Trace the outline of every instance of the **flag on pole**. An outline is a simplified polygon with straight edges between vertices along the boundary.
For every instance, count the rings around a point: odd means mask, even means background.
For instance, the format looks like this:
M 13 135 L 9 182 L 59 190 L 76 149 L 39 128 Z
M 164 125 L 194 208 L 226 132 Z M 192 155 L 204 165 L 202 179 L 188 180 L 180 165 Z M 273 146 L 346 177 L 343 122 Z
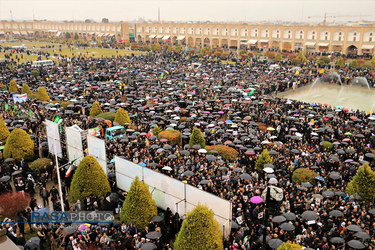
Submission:
M 29 117 L 32 117 L 32 111 L 30 109 L 29 113 Z
M 74 159 L 71 163 L 70 161 L 70 166 L 67 172 L 66 173 L 66 177 L 69 177 L 72 171 L 74 164 L 74 162 L 79 158 Z
M 272 70 L 268 72 L 268 75 L 272 74 Z
M 60 120 L 60 119 L 59 115 L 57 115 L 54 120 L 54 123 L 58 123 Z
M 6 102 L 5 104 L 5 110 L 6 112 L 9 108 L 9 106 Z
M 161 79 L 163 79 L 164 75 L 164 73 L 161 74 Z
M 253 90 L 251 90 L 248 94 L 248 96 L 250 96 L 254 94 L 255 92 L 254 88 Z

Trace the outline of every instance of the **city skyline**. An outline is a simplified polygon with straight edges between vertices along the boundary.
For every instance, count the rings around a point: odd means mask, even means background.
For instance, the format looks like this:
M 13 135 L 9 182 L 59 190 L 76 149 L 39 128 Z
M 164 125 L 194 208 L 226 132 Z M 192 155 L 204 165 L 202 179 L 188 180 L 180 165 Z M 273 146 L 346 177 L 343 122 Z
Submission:
M 319 23 L 323 21 L 324 12 L 336 17 L 327 17 L 327 23 L 366 20 L 371 21 L 375 20 L 375 0 L 362 0 L 359 5 L 357 1 L 349 0 L 332 0 L 328 1 L 318 0 L 287 0 L 283 1 L 271 0 L 236 0 L 232 1 L 224 0 L 189 0 L 171 0 L 153 1 L 149 0 L 127 1 L 113 0 L 101 1 L 75 0 L 0 0 L 0 20 L 41 20 L 45 19 L 59 21 L 66 20 L 83 21 L 88 18 L 100 22 L 102 18 L 107 18 L 111 21 L 129 21 L 141 19 L 147 20 L 158 21 L 158 11 L 160 7 L 161 20 L 166 22 L 173 21 L 180 22 L 195 21 L 228 22 L 258 22 L 262 21 L 305 22 Z M 287 11 L 280 12 L 281 8 Z

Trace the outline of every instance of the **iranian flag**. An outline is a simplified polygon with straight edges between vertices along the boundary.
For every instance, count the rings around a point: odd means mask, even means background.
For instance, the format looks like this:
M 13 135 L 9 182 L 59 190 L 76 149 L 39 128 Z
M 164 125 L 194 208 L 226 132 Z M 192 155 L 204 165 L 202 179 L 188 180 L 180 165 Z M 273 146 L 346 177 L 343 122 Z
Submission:
M 74 162 L 79 158 L 75 159 L 71 162 L 70 161 L 70 166 L 66 174 L 66 177 L 69 177 L 73 169 L 74 163 Z

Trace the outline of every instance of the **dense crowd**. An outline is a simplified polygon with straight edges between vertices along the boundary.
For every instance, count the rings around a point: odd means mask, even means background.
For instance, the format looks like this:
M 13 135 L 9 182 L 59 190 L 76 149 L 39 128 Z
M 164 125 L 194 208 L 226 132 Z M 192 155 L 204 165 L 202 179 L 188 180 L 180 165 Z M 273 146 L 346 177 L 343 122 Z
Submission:
M 144 163 L 148 167 L 200 188 L 232 202 L 232 211 L 234 224 L 230 238 L 224 244 L 229 249 L 259 249 L 262 242 L 260 238 L 266 228 L 267 238 L 293 241 L 313 249 L 343 249 L 348 241 L 359 238 L 370 250 L 375 246 L 375 230 L 374 215 L 369 212 L 374 206 L 373 202 L 367 203 L 357 196 L 351 197 L 345 193 L 346 185 L 356 173 L 359 166 L 368 161 L 374 168 L 373 158 L 366 156 L 375 145 L 373 115 L 363 112 L 278 98 L 276 93 L 307 84 L 319 78 L 323 81 L 338 83 L 338 79 L 318 70 L 314 62 L 298 65 L 298 69 L 288 60 L 278 62 L 279 67 L 270 70 L 270 66 L 277 62 L 253 59 L 226 64 L 208 57 L 200 58 L 186 54 L 164 52 L 159 54 L 153 53 L 136 56 L 104 58 L 76 57 L 61 61 L 57 66 L 40 68 L 40 77 L 31 76 L 31 65 L 20 64 L 15 67 L 5 63 L 1 64 L 1 81 L 6 84 L 14 78 L 20 86 L 25 82 L 34 90 L 41 86 L 45 87 L 52 100 L 72 102 L 65 110 L 59 104 L 45 104 L 33 98 L 22 104 L 16 104 L 15 111 L 2 111 L 2 115 L 9 127 L 25 127 L 35 140 L 35 151 L 40 157 L 46 154 L 46 135 L 42 121 L 46 119 L 53 120 L 58 114 L 63 120 L 63 126 L 77 125 L 83 129 L 99 127 L 104 139 L 104 130 L 112 124 L 88 116 L 93 101 L 99 101 L 104 111 L 114 112 L 121 106 L 130 114 L 132 126 L 125 137 L 106 142 L 108 162 L 117 154 L 135 163 Z M 136 249 L 144 242 L 147 229 L 129 230 L 126 224 L 119 227 L 95 227 L 66 239 L 65 245 L 74 249 L 84 248 L 88 243 L 105 248 Z M 30 171 L 24 161 L 15 163 L 2 163 L 0 176 L 10 175 L 19 169 L 23 173 L 13 178 L 15 189 L 33 193 L 36 184 L 40 185 L 40 192 L 46 207 L 49 199 L 54 203 L 53 208 L 59 210 L 58 191 L 45 189 L 47 180 L 56 181 L 56 171 L 53 164 L 42 171 Z M 208 160 L 205 153 L 188 146 L 189 137 L 194 126 L 202 130 L 207 145 L 225 144 L 239 150 L 239 157 L 233 161 L 225 160 L 219 156 L 213 160 Z M 267 228 L 264 227 L 264 203 L 254 204 L 249 201 L 251 197 L 261 195 L 271 178 L 277 178 L 276 186 L 282 188 L 284 198 L 278 210 L 267 219 Z M 170 147 L 150 135 L 155 124 L 164 130 L 170 127 L 181 131 L 183 144 Z M 167 238 L 159 247 L 165 247 L 178 231 L 180 219 L 168 212 L 160 230 Z M 347 85 L 356 77 L 365 77 L 371 87 L 374 83 L 374 76 L 370 71 L 347 67 L 340 73 L 342 82 Z M 291 178 L 293 171 L 299 168 L 313 169 L 321 178 L 305 186 L 294 183 Z M 255 168 L 255 162 L 263 149 L 269 149 L 273 162 L 274 173 L 270 174 Z M 288 220 L 293 227 L 291 231 L 282 229 L 280 222 L 272 222 L 276 215 L 292 214 Z M 311 220 L 302 219 L 301 213 L 309 209 L 319 215 L 317 219 Z M 71 178 L 64 178 L 66 170 L 62 170 L 64 193 L 68 193 Z M 12 97 L 7 93 L 1 93 L 3 108 L 6 102 L 13 107 Z M 57 225 L 41 229 L 45 235 L 55 234 Z M 67 163 L 65 139 L 62 132 L 63 157 L 60 164 Z M 0 184 L 1 192 L 12 190 L 10 182 Z M 322 147 L 321 141 L 335 142 L 332 149 Z M 329 215 L 332 210 L 341 210 L 342 215 L 337 217 Z M 339 244 L 330 241 L 335 237 L 341 237 L 344 241 Z M 117 192 L 115 180 L 111 178 L 112 192 Z M 335 192 L 333 196 L 321 196 L 327 190 Z M 78 209 L 77 204 L 71 205 L 66 201 L 66 208 Z M 244 179 L 239 176 L 247 172 L 251 178 Z M 349 225 L 359 225 L 357 231 L 352 231 Z M 365 232 L 367 236 L 355 236 L 358 231 Z M 187 171 L 193 171 L 193 176 L 183 175 Z M 149 231 L 155 231 L 156 225 L 150 225 Z M 170 166 L 173 170 L 164 170 L 164 166 Z M 340 177 L 331 178 L 337 171 Z

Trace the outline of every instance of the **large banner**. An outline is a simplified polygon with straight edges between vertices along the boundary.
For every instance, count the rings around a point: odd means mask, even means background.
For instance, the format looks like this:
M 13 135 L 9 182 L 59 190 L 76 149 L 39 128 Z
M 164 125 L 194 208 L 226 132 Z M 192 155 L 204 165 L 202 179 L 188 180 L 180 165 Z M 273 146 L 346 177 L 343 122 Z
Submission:
M 26 101 L 27 101 L 28 97 L 27 94 L 13 94 L 13 99 L 14 103 L 18 103 L 16 102 L 22 103 Z
M 87 142 L 88 150 L 88 154 L 94 156 L 98 162 L 102 167 L 105 173 L 107 174 L 107 162 L 106 158 L 105 141 L 100 139 L 93 136 L 87 135 Z
M 58 124 L 48 120 L 45 121 L 46 123 L 47 137 L 49 152 L 54 155 L 56 151 L 58 157 L 62 158 L 62 151 L 60 137 Z
M 215 218 L 218 222 L 225 238 L 229 237 L 231 230 L 232 208 L 231 202 L 187 184 L 175 179 L 147 168 L 131 162 L 115 155 L 116 182 L 119 189 L 129 191 L 132 182 L 135 178 L 137 176 L 148 185 L 153 198 L 155 201 L 157 206 L 164 209 L 170 208 L 173 213 L 178 212 L 180 216 L 183 216 L 194 209 L 199 204 L 203 204 L 213 210 Z
M 81 133 L 83 130 L 76 125 L 75 125 L 71 127 L 66 127 L 66 139 L 68 156 L 69 162 L 70 162 L 76 159 L 75 164 L 78 165 L 82 159 L 83 153 L 83 151 Z

